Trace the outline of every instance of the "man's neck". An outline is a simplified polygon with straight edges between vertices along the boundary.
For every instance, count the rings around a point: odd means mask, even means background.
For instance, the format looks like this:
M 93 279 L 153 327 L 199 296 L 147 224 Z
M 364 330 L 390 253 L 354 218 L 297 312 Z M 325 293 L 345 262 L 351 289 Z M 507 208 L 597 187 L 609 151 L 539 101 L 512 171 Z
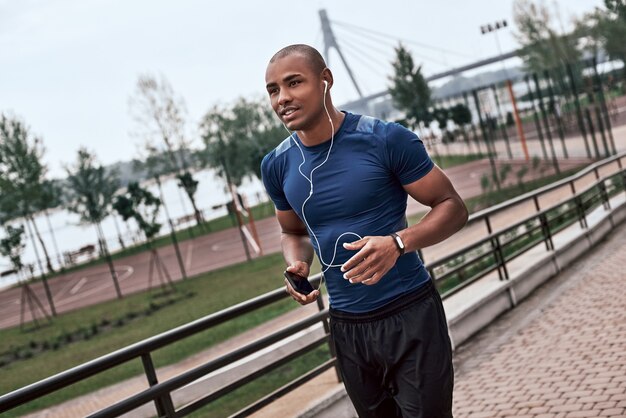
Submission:
M 331 125 L 328 120 L 328 117 L 325 112 L 320 122 L 315 124 L 315 127 L 311 129 L 297 131 L 298 136 L 303 144 L 306 146 L 314 146 L 322 143 L 331 138 Z M 334 107 L 330 107 L 329 112 L 334 130 L 333 135 L 338 131 L 345 118 L 345 114 Z

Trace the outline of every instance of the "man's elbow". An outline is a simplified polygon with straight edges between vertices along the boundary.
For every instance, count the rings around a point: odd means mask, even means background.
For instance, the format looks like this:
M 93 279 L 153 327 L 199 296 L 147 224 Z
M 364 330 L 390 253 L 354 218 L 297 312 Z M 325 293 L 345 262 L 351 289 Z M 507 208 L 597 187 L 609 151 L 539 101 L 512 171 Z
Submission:
M 457 204 L 457 209 L 458 213 L 457 216 L 459 220 L 459 230 L 463 228 L 466 225 L 469 218 L 469 212 L 463 200 L 459 197 L 456 198 Z

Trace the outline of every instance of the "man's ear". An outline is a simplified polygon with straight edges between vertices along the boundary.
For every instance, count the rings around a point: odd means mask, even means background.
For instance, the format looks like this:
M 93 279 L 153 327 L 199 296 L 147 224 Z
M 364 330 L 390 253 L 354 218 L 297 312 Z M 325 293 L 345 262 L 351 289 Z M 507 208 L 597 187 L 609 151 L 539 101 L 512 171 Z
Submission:
M 322 83 L 326 83 L 325 89 L 329 89 L 332 87 L 333 83 L 333 76 L 331 71 L 327 68 L 325 68 L 322 72 L 321 76 L 322 78 Z

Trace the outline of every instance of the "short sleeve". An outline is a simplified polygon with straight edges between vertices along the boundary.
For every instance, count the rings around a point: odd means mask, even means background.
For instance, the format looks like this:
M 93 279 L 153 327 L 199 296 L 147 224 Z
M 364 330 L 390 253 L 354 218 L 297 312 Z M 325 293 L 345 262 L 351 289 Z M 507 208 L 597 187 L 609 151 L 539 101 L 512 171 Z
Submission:
M 283 211 L 292 209 L 285 195 L 274 164 L 273 163 L 273 152 L 264 157 L 261 163 L 261 167 L 262 181 L 267 192 L 277 209 Z
M 390 168 L 397 177 L 402 185 L 406 185 L 418 180 L 430 172 L 434 165 L 427 152 L 423 143 L 416 134 L 396 123 L 391 123 L 387 126 L 386 139 L 387 155 Z

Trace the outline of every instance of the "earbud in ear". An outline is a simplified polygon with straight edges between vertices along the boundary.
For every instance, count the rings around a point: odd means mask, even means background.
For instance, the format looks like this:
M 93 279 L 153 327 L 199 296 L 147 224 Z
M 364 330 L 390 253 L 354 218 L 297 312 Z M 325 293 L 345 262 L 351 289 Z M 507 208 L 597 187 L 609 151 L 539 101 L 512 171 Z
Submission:
M 323 80 L 323 82 L 325 85 L 325 89 L 329 88 L 328 87 L 328 81 L 327 80 Z

